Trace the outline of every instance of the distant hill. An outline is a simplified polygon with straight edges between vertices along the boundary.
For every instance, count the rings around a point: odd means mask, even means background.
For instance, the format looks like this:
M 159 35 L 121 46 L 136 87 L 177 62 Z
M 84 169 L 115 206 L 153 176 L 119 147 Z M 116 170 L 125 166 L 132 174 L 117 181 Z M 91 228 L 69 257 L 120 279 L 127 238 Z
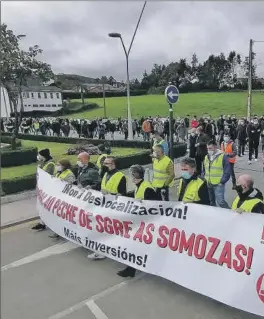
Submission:
M 55 82 L 61 89 L 66 90 L 72 90 L 76 89 L 76 86 L 87 83 L 99 83 L 100 79 L 98 77 L 97 79 L 79 75 L 73 74 L 59 74 L 55 76 Z

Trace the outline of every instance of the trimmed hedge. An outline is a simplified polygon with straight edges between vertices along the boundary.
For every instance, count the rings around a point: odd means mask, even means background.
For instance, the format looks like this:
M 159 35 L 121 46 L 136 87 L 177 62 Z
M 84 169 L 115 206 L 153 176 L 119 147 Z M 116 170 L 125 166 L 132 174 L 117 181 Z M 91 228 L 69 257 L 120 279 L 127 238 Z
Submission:
M 83 144 L 85 141 L 90 144 L 97 145 L 102 144 L 107 141 L 111 146 L 112 147 L 116 147 L 137 148 L 150 149 L 150 143 L 148 142 L 140 141 L 132 140 L 134 141 L 122 140 L 107 140 L 91 139 L 67 137 L 63 137 L 49 136 L 41 135 L 21 134 L 17 134 L 20 139 L 35 141 L 56 142 L 56 143 L 77 144 Z M 5 136 L 10 136 L 10 133 L 1 133 Z
M 15 150 L 5 149 L 1 150 L 1 167 L 8 167 L 25 165 L 37 162 L 37 157 L 38 151 L 36 147 L 31 147 L 27 148 L 19 148 Z
M 71 108 L 72 107 L 66 108 L 61 108 L 60 110 L 52 112 L 46 111 L 38 111 L 36 110 L 28 112 L 23 112 L 22 115 L 24 117 L 43 117 L 47 116 L 56 117 L 64 115 L 68 115 L 78 113 L 85 111 L 92 110 L 100 107 L 95 103 L 87 103 L 89 104 L 81 105 L 79 107 Z M 11 117 L 14 117 L 15 115 L 14 113 L 10 113 Z
M 127 96 L 127 92 L 126 90 L 124 91 L 107 91 L 105 92 L 105 96 L 106 98 L 113 97 L 123 97 Z M 62 98 L 65 99 L 69 98 L 70 99 L 81 99 L 81 94 L 78 92 L 62 92 Z M 103 92 L 86 92 L 84 93 L 84 97 L 85 99 L 94 98 L 103 98 Z M 143 89 L 139 89 L 137 90 L 131 90 L 130 93 L 131 96 L 140 96 L 145 95 L 147 94 L 147 90 Z
M 5 133 L 1 133 L 1 139 L 0 137 L 1 143 L 10 144 L 11 147 L 12 144 L 12 137 L 10 136 L 6 136 L 2 135 Z M 22 143 L 21 144 L 21 140 L 16 139 L 16 147 L 21 147 Z
M 18 177 L 13 179 L 7 180 L 8 179 L 1 180 L 1 196 L 17 193 L 22 192 L 29 190 L 33 190 L 36 186 L 36 174 L 32 174 L 34 175 L 30 175 L 22 177 Z
M 34 189 L 36 186 L 36 174 L 9 180 L 2 180 L 1 185 L 2 183 L 2 195 L 12 194 L 23 191 L 28 190 Z M 121 170 L 126 169 L 135 164 L 144 165 L 151 164 L 152 160 L 150 156 L 150 151 L 147 151 L 132 155 L 128 156 L 125 156 L 117 158 L 117 167 Z M 186 144 L 179 144 L 174 146 L 175 154 L 175 158 L 181 157 L 185 155 L 187 150 Z M 75 168 L 72 170 L 75 171 Z

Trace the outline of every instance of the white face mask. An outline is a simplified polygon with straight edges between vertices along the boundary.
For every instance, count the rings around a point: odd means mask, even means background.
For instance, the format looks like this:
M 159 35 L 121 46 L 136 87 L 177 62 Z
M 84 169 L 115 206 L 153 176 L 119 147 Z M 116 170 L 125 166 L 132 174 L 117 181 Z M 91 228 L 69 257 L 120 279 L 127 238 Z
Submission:
M 37 160 L 40 161 L 45 161 L 45 157 L 43 157 L 43 156 L 38 154 L 37 156 Z
M 194 134 L 192 131 L 191 136 L 195 136 L 195 132 Z
M 78 167 L 83 167 L 85 165 L 80 161 L 78 159 L 77 164 Z
M 61 172 L 62 170 L 62 166 L 60 165 L 56 165 L 56 171 Z
M 224 137 L 224 141 L 227 142 L 231 139 L 228 137 Z
M 214 155 L 215 151 L 213 150 L 208 150 L 208 155 L 210 156 Z
M 253 124 L 256 125 L 259 123 L 256 121 L 254 121 Z

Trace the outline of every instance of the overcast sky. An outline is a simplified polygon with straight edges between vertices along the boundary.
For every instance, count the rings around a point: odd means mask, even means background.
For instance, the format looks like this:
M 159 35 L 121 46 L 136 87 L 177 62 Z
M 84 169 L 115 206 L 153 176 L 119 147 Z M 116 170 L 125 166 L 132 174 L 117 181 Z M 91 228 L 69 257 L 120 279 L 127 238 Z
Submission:
M 23 44 L 27 46 L 37 44 L 44 50 L 42 59 L 52 65 L 53 71 L 57 73 L 74 73 L 92 77 L 113 76 L 118 80 L 125 79 L 125 56 L 119 39 L 108 38 L 108 32 L 117 32 L 122 33 L 126 46 L 130 43 L 143 3 L 139 1 L 128 2 L 122 1 L 109 2 L 77 1 L 50 1 L 46 2 L 38 1 L 2 1 L 1 22 L 6 24 L 18 34 L 26 34 Z M 228 53 L 232 49 L 244 55 L 248 54 L 249 39 L 264 40 L 264 1 L 232 2 L 228 1 L 224 2 L 172 2 L 158 1 L 148 2 L 130 55 L 130 68 L 131 78 L 136 77 L 141 78 L 144 70 L 150 71 L 153 63 L 164 64 L 186 57 L 189 61 L 194 51 L 197 55 L 199 60 L 203 61 L 210 54 Z M 257 60 L 260 76 L 264 77 L 264 43 L 256 43 L 253 48 L 257 54 Z

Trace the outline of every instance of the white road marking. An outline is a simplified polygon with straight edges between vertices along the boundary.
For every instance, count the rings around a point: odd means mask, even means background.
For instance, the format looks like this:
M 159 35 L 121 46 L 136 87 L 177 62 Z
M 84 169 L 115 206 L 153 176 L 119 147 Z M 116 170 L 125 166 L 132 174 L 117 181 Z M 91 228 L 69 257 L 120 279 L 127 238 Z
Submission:
M 97 305 L 92 299 L 91 301 L 90 301 L 86 303 L 87 307 L 88 307 L 95 317 L 97 319 L 108 319 L 108 318 L 105 314 Z
M 78 310 L 85 306 L 85 305 L 91 301 L 95 301 L 107 295 L 120 289 L 128 284 L 139 280 L 143 278 L 143 277 L 147 275 L 144 273 L 142 273 L 138 275 L 133 279 L 127 280 L 120 283 L 116 285 L 106 289 L 99 293 L 95 295 L 91 296 L 91 297 L 76 304 L 71 307 L 48 318 L 49 319 L 61 319 Z
M 21 266 L 42 259 L 52 256 L 62 254 L 70 251 L 80 247 L 80 246 L 77 245 L 70 242 L 65 242 L 67 243 L 62 243 L 54 245 L 34 254 L 28 256 L 16 261 L 1 267 L 1 271 L 9 270 L 9 269 Z

